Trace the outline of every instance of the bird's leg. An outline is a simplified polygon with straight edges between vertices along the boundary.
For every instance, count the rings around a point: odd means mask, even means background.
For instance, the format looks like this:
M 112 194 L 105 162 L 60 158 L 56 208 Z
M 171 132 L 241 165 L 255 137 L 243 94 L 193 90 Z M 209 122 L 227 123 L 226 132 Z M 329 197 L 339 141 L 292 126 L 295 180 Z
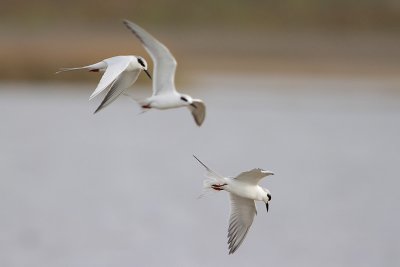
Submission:
M 150 104 L 146 104 L 148 105 L 142 105 L 141 107 L 144 109 L 151 109 L 151 108 Z
M 150 104 L 146 105 L 142 105 L 141 108 L 142 108 L 140 113 L 138 115 L 142 114 L 150 110 L 151 108 Z
M 213 184 L 212 183 L 211 188 L 217 191 L 219 191 L 224 190 L 223 186 L 228 185 L 225 183 L 223 184 Z
M 140 113 L 138 115 L 142 114 L 151 109 L 150 102 L 149 104 L 145 104 L 145 105 L 140 103 L 141 101 L 142 100 L 135 99 L 132 95 L 127 92 L 125 92 L 121 93 L 125 96 L 126 96 L 133 100 L 134 102 L 139 104 L 141 108 L 142 108 Z

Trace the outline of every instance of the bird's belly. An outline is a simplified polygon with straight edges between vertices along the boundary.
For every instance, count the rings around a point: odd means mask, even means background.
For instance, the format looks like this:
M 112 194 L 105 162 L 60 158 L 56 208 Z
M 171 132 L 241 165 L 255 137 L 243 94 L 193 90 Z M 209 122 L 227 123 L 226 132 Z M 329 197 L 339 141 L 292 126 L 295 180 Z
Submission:
M 240 182 L 235 182 L 237 183 L 232 183 L 229 185 L 229 189 L 228 191 L 232 193 L 241 197 L 256 200 L 260 200 L 258 191 L 257 186 L 245 184 Z
M 173 108 L 182 107 L 183 105 L 177 99 L 168 97 L 159 97 L 157 98 L 152 100 L 151 102 L 151 106 L 152 108 L 163 109 L 169 109 Z

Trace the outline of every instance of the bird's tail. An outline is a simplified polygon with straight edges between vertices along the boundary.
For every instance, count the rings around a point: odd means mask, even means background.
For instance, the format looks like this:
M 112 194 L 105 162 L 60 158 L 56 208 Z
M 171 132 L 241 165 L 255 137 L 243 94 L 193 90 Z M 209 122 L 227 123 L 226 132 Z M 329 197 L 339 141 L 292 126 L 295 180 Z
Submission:
M 139 115 L 144 113 L 150 110 L 151 106 L 150 108 L 150 102 L 146 99 L 137 99 L 133 98 L 133 99 L 141 108 L 141 113 L 140 111 Z
M 104 62 L 103 61 L 90 65 L 81 67 L 67 68 L 61 68 L 54 74 L 57 74 L 62 72 L 78 70 L 88 70 L 94 72 L 103 71 L 105 68 L 106 70 L 107 64 Z
M 125 92 L 122 94 L 128 97 L 136 103 L 141 106 L 141 112 L 138 113 L 138 115 L 140 115 L 150 110 L 150 108 L 144 108 L 149 105 L 149 101 L 146 99 L 139 99 L 134 97 L 130 94 L 126 92 Z
M 224 177 L 215 172 L 209 168 L 195 156 L 193 155 L 196 160 L 207 170 L 206 175 L 205 173 L 206 178 L 203 182 L 203 190 L 201 194 L 198 198 L 202 198 L 206 193 L 214 191 L 218 191 L 223 190 L 223 186 L 226 185 L 226 181 Z

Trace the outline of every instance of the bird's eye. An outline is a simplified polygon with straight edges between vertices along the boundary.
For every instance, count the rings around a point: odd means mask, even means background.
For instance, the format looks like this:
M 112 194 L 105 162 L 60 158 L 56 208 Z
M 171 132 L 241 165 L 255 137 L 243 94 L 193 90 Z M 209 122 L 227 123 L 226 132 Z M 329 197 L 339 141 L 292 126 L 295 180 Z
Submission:
M 270 202 L 271 198 L 271 195 L 269 194 L 267 194 L 268 199 Z
M 142 59 L 141 58 L 137 58 L 138 63 L 142 66 L 145 67 L 145 65 Z
M 184 97 L 182 95 L 180 99 L 186 102 L 188 102 L 188 100 Z

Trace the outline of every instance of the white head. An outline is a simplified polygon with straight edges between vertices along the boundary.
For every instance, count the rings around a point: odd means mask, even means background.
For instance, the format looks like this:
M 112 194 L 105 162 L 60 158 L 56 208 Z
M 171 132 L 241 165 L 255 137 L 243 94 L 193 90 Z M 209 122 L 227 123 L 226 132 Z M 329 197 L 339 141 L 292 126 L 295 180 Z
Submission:
M 152 79 L 151 76 L 147 70 L 148 66 L 146 60 L 143 58 L 139 56 L 136 56 L 137 60 L 138 64 L 139 62 L 140 67 L 147 75 L 150 79 Z

